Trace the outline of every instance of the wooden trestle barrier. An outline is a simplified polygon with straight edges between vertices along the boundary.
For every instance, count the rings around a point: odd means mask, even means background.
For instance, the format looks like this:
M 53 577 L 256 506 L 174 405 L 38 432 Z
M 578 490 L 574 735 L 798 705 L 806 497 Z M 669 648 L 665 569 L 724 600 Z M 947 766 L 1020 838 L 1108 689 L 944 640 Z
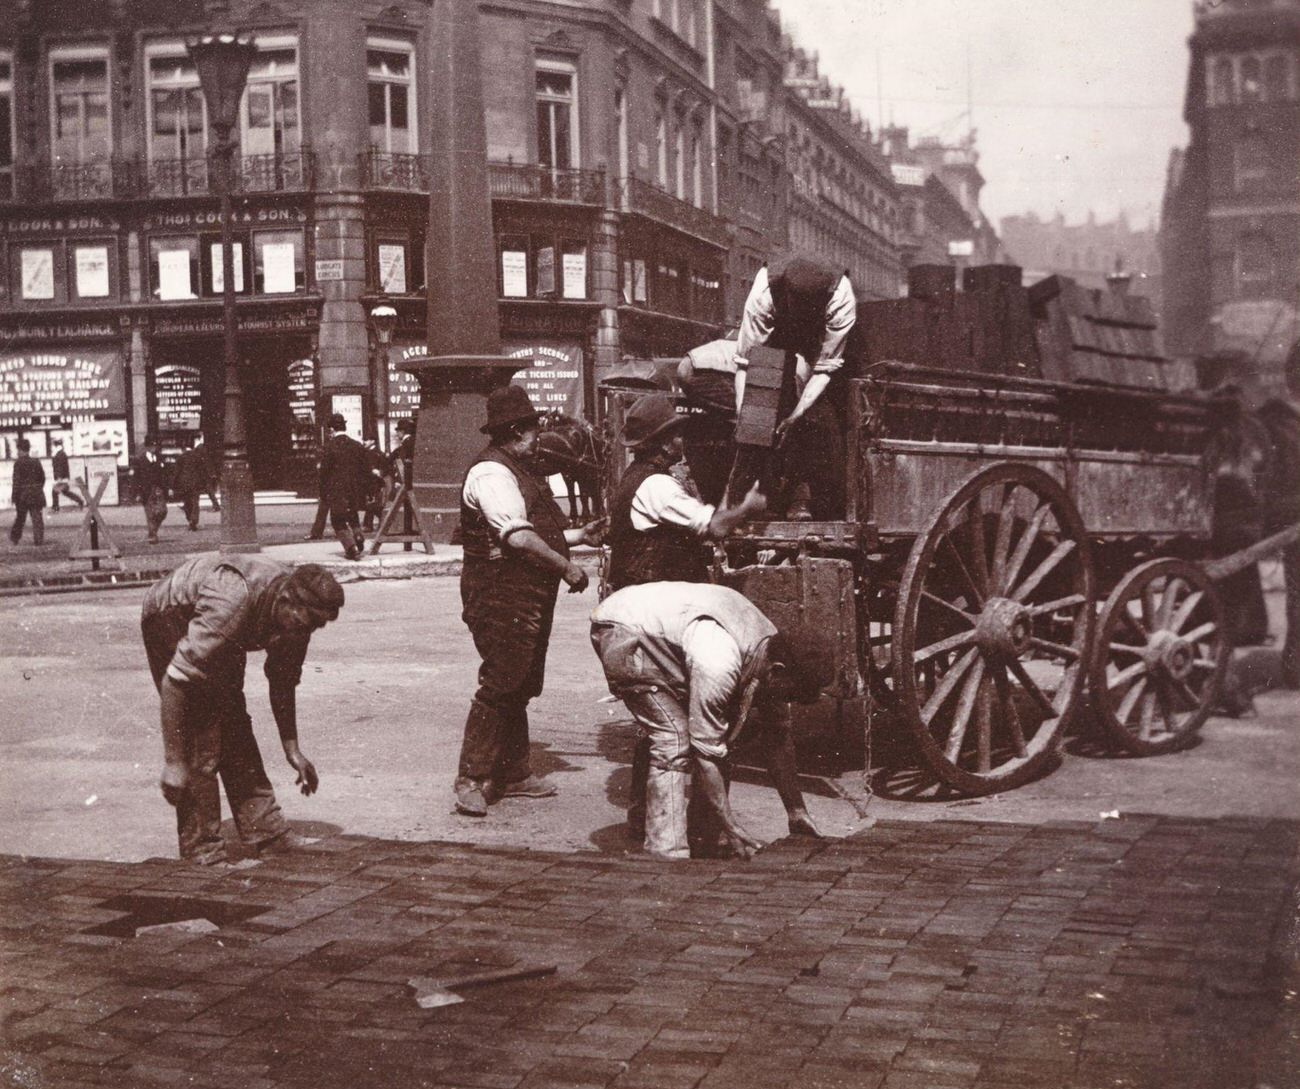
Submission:
M 427 554 L 432 555 L 434 551 L 432 536 L 415 500 L 411 482 L 405 479 L 403 462 L 398 461 L 399 486 L 397 492 L 384 511 L 374 538 L 368 551 L 372 555 L 376 555 L 383 543 L 402 543 L 405 551 L 411 551 L 413 542 L 421 542 Z M 401 533 L 390 533 L 389 528 L 400 510 L 403 515 L 403 526 Z
M 98 508 L 109 480 L 108 472 L 97 473 L 98 484 L 92 497 L 86 479 L 76 480 L 75 485 L 85 501 L 85 508 L 75 548 L 69 554 L 69 560 L 91 559 L 92 570 L 99 570 L 101 558 L 120 563 L 121 550 L 114 541 L 110 529 Z

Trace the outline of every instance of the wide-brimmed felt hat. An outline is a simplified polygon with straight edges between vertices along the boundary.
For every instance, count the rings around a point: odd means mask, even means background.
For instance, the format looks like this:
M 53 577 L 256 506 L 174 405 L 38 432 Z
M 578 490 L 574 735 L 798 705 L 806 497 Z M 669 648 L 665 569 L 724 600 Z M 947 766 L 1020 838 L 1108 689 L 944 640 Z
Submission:
M 537 422 L 539 417 L 526 391 L 521 387 L 512 384 L 492 390 L 487 399 L 487 422 L 479 429 L 484 433 L 491 433 L 521 422 Z
M 677 412 L 676 402 L 672 395 L 665 393 L 653 393 L 642 397 L 633 403 L 626 413 L 621 440 L 623 445 L 634 448 L 640 447 L 663 435 L 683 423 L 685 418 Z

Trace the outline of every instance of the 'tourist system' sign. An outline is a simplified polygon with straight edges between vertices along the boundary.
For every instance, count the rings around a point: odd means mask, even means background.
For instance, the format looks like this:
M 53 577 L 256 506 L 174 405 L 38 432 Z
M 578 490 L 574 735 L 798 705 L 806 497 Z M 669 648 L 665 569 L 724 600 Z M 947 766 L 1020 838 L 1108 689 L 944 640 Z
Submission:
M 38 353 L 18 355 L 0 355 L 0 427 L 30 427 L 33 417 L 49 415 L 58 416 L 65 422 L 94 419 L 98 416 L 121 415 L 124 410 L 120 358 L 115 351 L 85 351 L 72 354 Z

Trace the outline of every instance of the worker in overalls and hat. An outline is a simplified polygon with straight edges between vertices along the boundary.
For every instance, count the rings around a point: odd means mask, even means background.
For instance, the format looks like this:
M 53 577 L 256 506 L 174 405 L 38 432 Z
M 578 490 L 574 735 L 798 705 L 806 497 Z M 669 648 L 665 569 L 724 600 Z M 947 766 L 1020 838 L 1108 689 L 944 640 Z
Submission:
M 573 593 L 585 591 L 589 576 L 569 556 L 570 545 L 599 543 L 603 526 L 599 521 L 572 530 L 535 465 L 540 419 L 525 390 L 513 385 L 495 389 L 487 399 L 487 421 L 481 429 L 490 439 L 468 469 L 461 489 L 460 530 L 464 553 L 461 581 L 463 615 L 481 659 L 477 688 L 469 709 L 454 789 L 456 812 L 473 817 L 485 817 L 489 803 L 504 797 L 546 798 L 557 792 L 552 782 L 531 773 L 527 704 L 542 692 L 545 661 L 560 581 Z
M 180 856 L 204 864 L 226 861 L 221 832 L 220 777 L 244 849 L 254 853 L 288 841 L 290 831 L 265 771 L 245 702 L 244 679 L 247 652 L 265 649 L 270 703 L 285 756 L 304 795 L 315 793 L 319 780 L 315 767 L 298 746 L 296 692 L 311 634 L 336 618 L 345 601 L 342 588 L 327 570 L 314 563 L 295 568 L 262 555 L 205 555 L 189 560 L 149 588 L 142 608 L 141 629 L 150 668 L 159 695 L 165 762 L 160 784 L 164 797 L 176 810 Z

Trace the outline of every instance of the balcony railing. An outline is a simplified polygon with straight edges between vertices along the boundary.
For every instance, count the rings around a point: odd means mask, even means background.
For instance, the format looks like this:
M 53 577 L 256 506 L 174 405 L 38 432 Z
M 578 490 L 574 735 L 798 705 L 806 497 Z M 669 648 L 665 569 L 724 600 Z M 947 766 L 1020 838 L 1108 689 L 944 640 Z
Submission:
M 557 169 L 542 165 L 489 162 L 489 179 L 491 196 L 500 199 L 567 202 L 603 206 L 605 202 L 605 176 L 603 170 Z
M 727 222 L 707 211 L 674 197 L 663 190 L 643 180 L 635 178 L 623 178 L 622 183 L 623 206 L 625 211 L 634 212 L 724 248 L 728 243 Z
M 365 188 L 409 192 L 428 193 L 430 183 L 429 156 L 414 154 L 384 152 L 373 148 L 361 154 L 361 168 Z
M 0 200 L 36 202 L 199 196 L 212 194 L 208 164 L 203 158 L 146 161 L 120 158 L 81 164 L 56 163 L 20 166 L 14 172 L 12 189 L 7 191 L 0 177 Z M 245 156 L 236 160 L 235 191 L 245 193 L 310 191 L 315 187 L 314 155 L 306 147 L 296 152 Z

